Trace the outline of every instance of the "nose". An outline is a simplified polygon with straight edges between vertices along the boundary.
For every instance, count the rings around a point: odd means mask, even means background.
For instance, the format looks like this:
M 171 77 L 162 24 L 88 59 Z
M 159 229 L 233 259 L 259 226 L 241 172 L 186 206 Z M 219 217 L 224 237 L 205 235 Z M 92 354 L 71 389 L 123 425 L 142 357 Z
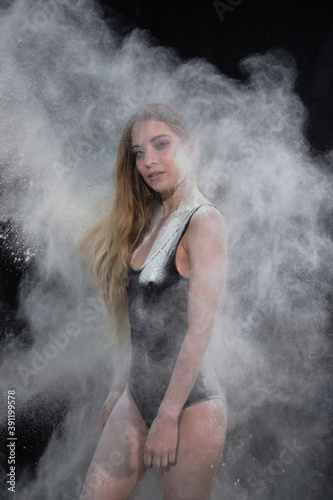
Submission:
M 145 164 L 146 168 L 150 168 L 155 165 L 156 165 L 157 161 L 156 153 L 153 148 L 148 148 L 145 153 Z

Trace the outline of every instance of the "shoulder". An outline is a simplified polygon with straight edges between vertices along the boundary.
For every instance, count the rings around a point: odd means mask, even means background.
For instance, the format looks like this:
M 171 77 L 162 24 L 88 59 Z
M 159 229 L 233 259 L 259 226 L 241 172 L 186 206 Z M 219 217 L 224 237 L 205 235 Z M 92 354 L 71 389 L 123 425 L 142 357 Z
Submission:
M 188 229 L 188 235 L 191 237 L 207 236 L 214 237 L 218 237 L 226 238 L 227 233 L 227 229 L 225 221 L 223 216 L 218 208 L 212 205 L 206 204 L 198 207 L 191 218 Z
M 202 205 L 196 210 L 191 219 L 185 234 L 184 242 L 184 247 L 189 255 L 201 255 L 205 254 L 208 258 L 211 253 L 225 255 L 227 242 L 227 230 L 224 218 L 219 210 L 215 206 L 209 205 Z

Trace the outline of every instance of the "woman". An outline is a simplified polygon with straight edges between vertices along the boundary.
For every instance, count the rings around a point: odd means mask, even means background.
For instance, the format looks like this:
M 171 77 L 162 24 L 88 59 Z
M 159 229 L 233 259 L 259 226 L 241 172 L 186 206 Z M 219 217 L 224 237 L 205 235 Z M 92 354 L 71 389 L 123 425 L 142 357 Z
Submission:
M 194 145 L 186 123 L 182 117 L 168 106 L 153 104 L 143 108 L 128 121 L 120 143 L 116 168 L 116 194 L 111 213 L 87 234 L 83 246 L 93 275 L 103 294 L 119 338 L 123 338 L 123 345 L 131 344 L 126 353 L 126 360 L 117 372 L 110 392 L 102 408 L 100 421 L 103 431 L 86 477 L 81 500 L 122 500 L 128 498 L 148 467 L 157 467 L 161 470 L 164 499 L 208 500 L 224 445 L 227 421 L 223 393 L 209 362 L 206 351 L 212 330 L 225 275 L 226 259 L 226 230 L 221 213 L 198 192 L 193 166 Z M 130 330 L 131 343 L 124 339 L 124 333 Z

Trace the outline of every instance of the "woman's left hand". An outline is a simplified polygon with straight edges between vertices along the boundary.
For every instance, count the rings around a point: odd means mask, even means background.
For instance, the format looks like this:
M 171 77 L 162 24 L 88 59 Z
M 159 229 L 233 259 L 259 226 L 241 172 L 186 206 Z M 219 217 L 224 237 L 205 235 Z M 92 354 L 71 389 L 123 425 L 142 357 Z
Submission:
M 176 459 L 176 454 L 178 439 L 178 421 L 168 416 L 157 415 L 156 419 L 153 422 L 147 437 L 144 450 L 144 462 L 147 467 L 166 467 L 175 463 Z

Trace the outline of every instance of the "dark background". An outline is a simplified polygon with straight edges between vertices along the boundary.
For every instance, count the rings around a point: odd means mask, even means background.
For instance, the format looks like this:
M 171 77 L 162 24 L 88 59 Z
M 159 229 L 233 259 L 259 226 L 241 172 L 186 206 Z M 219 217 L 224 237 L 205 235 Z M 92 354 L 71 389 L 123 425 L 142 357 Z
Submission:
M 295 59 L 298 75 L 296 91 L 302 99 L 309 113 L 309 119 L 306 134 L 313 148 L 325 151 L 333 148 L 333 12 L 333 4 L 328 0 L 313 1 L 243 0 L 232 0 L 218 3 L 211 0 L 169 0 L 165 2 L 155 2 L 151 0 L 100 0 L 104 15 L 123 34 L 136 27 L 146 30 L 154 37 L 157 44 L 173 48 L 182 59 L 195 58 L 204 58 L 219 68 L 221 72 L 233 78 L 242 78 L 239 68 L 239 62 L 251 53 L 264 53 L 268 50 L 281 49 L 287 50 Z
M 231 0 L 218 4 L 210 0 L 169 0 L 165 2 L 156 2 L 149 0 L 99 0 L 102 14 L 112 28 L 118 32 L 121 38 L 137 27 L 148 32 L 153 43 L 174 49 L 177 55 L 184 60 L 191 58 L 204 58 L 219 68 L 221 72 L 233 78 L 240 79 L 246 78 L 239 69 L 240 60 L 252 53 L 264 53 L 269 50 L 286 50 L 295 60 L 298 75 L 295 90 L 301 98 L 308 112 L 305 134 L 314 154 L 318 155 L 333 150 L 333 7 L 330 1 L 311 1 L 281 2 L 277 0 Z M 0 314 L 2 310 L 2 336 L 9 317 L 9 309 L 15 311 L 17 304 L 17 290 L 22 274 L 27 270 L 17 264 L 17 247 L 13 255 L 10 245 L 3 246 L 0 238 Z M 17 240 L 15 229 L 0 221 L 0 231 L 8 237 L 6 241 Z M 222 4 L 229 6 L 226 11 Z
M 245 79 L 239 68 L 240 61 L 252 53 L 264 53 L 269 50 L 279 49 L 286 50 L 294 58 L 298 74 L 295 90 L 302 100 L 308 112 L 305 132 L 313 155 L 319 156 L 333 150 L 333 97 L 332 93 L 333 79 L 333 8 L 330 1 L 322 1 L 232 0 L 218 3 L 210 0 L 171 0 L 159 2 L 151 0 L 98 0 L 102 14 L 110 26 L 118 32 L 120 38 L 135 28 L 147 30 L 153 44 L 173 48 L 178 56 L 184 60 L 191 58 L 204 58 L 219 68 L 221 72 L 232 78 Z M 2 345 L 2 356 L 13 337 L 21 338 L 23 342 L 29 343 L 29 333 L 16 317 L 18 288 L 22 278 L 32 268 L 19 265 L 17 259 L 24 248 L 18 249 L 14 243 L 17 239 L 16 228 L 6 221 L 0 221 L 0 232 L 7 237 L 7 244 L 0 243 L 0 341 Z M 46 445 L 53 428 L 58 424 L 67 407 L 67 402 L 59 400 L 52 395 L 53 406 L 48 402 L 49 413 L 47 423 L 42 415 L 30 414 L 35 423 L 29 436 L 29 420 L 21 422 L 26 440 L 26 455 L 21 452 L 23 470 L 28 462 L 36 464 Z M 315 450 L 314 468 L 318 476 L 316 493 L 312 492 L 307 498 L 330 499 L 333 495 L 331 445 L 322 450 Z M 318 401 L 318 411 L 327 411 L 327 406 L 332 407 L 332 394 L 329 390 L 323 399 Z M 327 359 L 319 361 L 327 364 L 327 369 L 332 371 L 332 360 Z M 34 435 L 40 436 L 38 443 Z

